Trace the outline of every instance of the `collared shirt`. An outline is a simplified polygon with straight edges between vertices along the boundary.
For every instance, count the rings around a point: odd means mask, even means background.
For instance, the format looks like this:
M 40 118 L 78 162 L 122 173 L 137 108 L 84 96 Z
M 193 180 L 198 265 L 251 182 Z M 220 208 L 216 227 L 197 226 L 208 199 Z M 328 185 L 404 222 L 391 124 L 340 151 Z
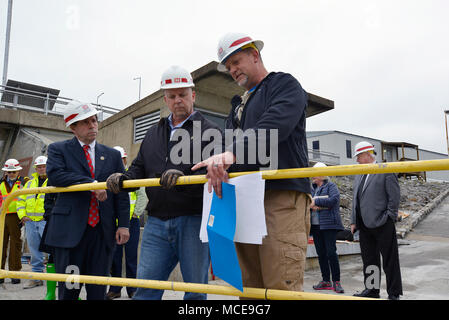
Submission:
M 96 141 L 94 140 L 89 146 L 88 152 L 91 158 L 93 168 L 95 169 L 95 149 Z M 85 144 L 78 139 L 79 142 L 82 148 Z
M 17 180 L 18 179 L 12 180 L 11 180 L 8 176 L 6 180 L 10 187 L 11 188 L 12 188 L 14 184 Z
M 171 139 L 173 135 L 175 130 L 182 127 L 182 125 L 197 111 L 193 111 L 187 118 L 177 125 L 175 126 L 173 126 L 172 117 L 173 114 L 171 113 L 168 117 L 168 122 L 171 129 L 170 135 L 170 139 Z
M 370 174 L 366 174 L 366 178 L 363 187 L 362 185 L 362 189 L 363 189 L 367 182 L 369 177 L 370 177 Z M 378 162 L 375 160 L 371 163 L 374 164 Z

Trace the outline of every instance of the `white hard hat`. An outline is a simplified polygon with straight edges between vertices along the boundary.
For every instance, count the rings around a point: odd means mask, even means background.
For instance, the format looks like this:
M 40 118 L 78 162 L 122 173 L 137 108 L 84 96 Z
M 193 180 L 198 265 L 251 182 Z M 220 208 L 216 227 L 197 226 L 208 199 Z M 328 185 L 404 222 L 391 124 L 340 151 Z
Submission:
M 321 162 L 317 162 L 313 167 L 327 167 L 327 165 Z
M 67 106 L 64 112 L 64 120 L 66 124 L 66 127 L 68 127 L 72 124 L 78 121 L 86 119 L 92 116 L 97 114 L 98 112 L 94 106 L 90 104 L 81 102 L 80 101 L 72 100 Z
M 22 170 L 22 168 L 19 163 L 18 160 L 14 159 L 8 159 L 5 163 L 3 168 L 1 169 L 4 171 L 18 171 Z
M 34 162 L 34 166 L 41 165 L 45 165 L 47 161 L 47 157 L 45 156 L 40 156 L 36 158 Z
M 113 148 L 119 151 L 121 155 L 121 158 L 127 158 L 127 154 L 124 149 L 125 148 L 123 148 L 119 146 L 117 146 L 113 147 Z
M 263 41 L 259 40 L 254 40 L 246 34 L 240 33 L 228 33 L 220 39 L 217 49 L 217 52 L 219 63 L 217 67 L 218 71 L 225 72 L 227 70 L 224 64 L 227 59 L 232 54 L 238 51 L 244 47 L 253 44 L 258 51 L 261 51 L 264 45 Z
M 354 158 L 359 154 L 364 153 L 362 152 L 373 151 L 374 155 L 375 154 L 375 150 L 374 146 L 371 143 L 364 141 L 357 143 L 354 148 L 354 154 L 353 158 Z
M 179 66 L 171 66 L 162 74 L 161 81 L 161 89 L 168 89 L 181 88 L 194 87 L 193 79 L 190 73 L 185 69 Z

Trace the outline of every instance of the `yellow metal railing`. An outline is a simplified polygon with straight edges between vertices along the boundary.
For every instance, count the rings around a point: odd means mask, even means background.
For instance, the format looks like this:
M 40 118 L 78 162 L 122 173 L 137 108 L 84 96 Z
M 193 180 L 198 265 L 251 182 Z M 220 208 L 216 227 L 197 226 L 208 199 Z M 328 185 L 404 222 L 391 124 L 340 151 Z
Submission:
M 264 299 L 299 300 L 346 300 L 363 299 L 358 297 L 270 289 L 252 288 L 245 287 L 242 293 L 233 287 L 204 284 L 124 278 L 92 276 L 68 274 L 56 274 L 15 271 L 0 269 L 0 278 L 11 278 L 34 279 L 78 283 L 149 288 L 167 290 L 227 295 L 249 298 Z M 449 170 L 449 159 L 438 160 L 412 161 L 357 165 L 348 165 L 314 168 L 304 168 L 261 171 L 263 179 L 276 179 L 299 178 L 318 176 L 340 176 L 362 174 L 398 173 L 421 171 L 434 171 Z M 105 182 L 75 185 L 64 188 L 58 187 L 48 187 L 21 189 L 10 194 L 2 204 L 0 219 L 0 257 L 2 257 L 4 229 L 6 210 L 13 199 L 22 194 L 50 193 L 71 192 L 103 189 L 107 188 Z M 143 186 L 159 186 L 159 179 L 141 179 L 124 181 L 123 188 L 133 188 Z M 185 176 L 178 178 L 177 185 L 200 184 L 207 182 L 205 175 L 198 175 L 194 176 Z M 230 178 L 255 172 L 230 173 Z

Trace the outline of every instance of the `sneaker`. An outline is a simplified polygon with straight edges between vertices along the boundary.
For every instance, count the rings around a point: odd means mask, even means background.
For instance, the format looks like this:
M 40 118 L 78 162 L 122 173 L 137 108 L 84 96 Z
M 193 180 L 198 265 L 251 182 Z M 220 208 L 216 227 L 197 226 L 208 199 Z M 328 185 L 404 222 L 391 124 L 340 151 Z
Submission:
M 24 289 L 28 289 L 40 286 L 43 286 L 43 281 L 41 280 L 30 280 L 24 285 Z
M 330 281 L 320 281 L 318 284 L 313 286 L 313 289 L 316 290 L 333 290 L 333 289 L 332 285 Z
M 334 281 L 333 284 L 333 290 L 337 293 L 344 293 L 344 290 L 341 285 L 340 281 Z
M 106 295 L 106 300 L 112 300 L 118 298 L 122 297 L 120 292 L 115 292 L 109 291 Z
M 374 289 L 364 289 L 361 293 L 357 293 L 352 296 L 360 297 L 375 298 L 380 298 L 379 291 Z

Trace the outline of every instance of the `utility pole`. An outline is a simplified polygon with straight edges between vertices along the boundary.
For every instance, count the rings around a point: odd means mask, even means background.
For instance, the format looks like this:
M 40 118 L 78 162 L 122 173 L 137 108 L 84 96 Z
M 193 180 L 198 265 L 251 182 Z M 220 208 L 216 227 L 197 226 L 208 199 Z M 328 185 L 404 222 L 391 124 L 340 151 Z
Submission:
M 10 35 L 11 29 L 12 9 L 13 0 L 9 0 L 8 3 L 7 23 L 6 32 L 5 46 L 4 59 L 3 71 L 2 84 L 4 86 L 6 86 L 7 80 L 8 67 L 9 53 Z
M 133 78 L 133 80 L 139 80 L 139 94 L 138 98 L 140 102 L 141 96 L 141 77 L 135 77 L 137 78 Z
M 448 132 L 447 117 L 448 113 L 449 115 L 449 110 L 445 110 L 444 112 L 445 116 L 445 120 L 446 134 L 447 147 L 448 151 L 448 156 L 449 154 L 449 143 Z

